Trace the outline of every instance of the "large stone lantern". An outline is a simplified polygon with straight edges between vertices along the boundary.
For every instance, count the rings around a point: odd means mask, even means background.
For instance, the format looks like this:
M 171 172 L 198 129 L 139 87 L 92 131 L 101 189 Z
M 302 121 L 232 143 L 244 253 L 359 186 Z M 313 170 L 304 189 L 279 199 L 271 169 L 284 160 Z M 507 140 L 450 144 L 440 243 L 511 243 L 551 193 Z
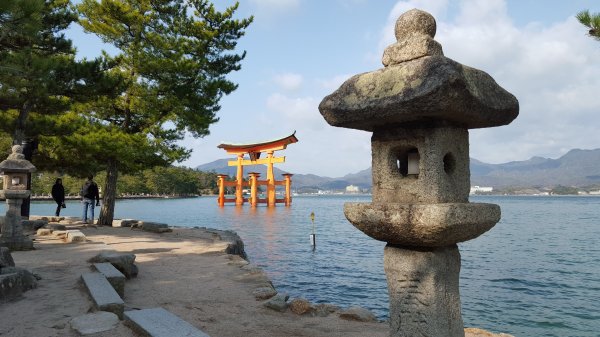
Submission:
M 0 190 L 0 196 L 6 199 L 7 207 L 6 215 L 0 233 L 0 246 L 5 246 L 12 250 L 29 250 L 33 249 L 33 244 L 32 240 L 23 235 L 20 212 L 22 201 L 30 195 L 30 191 L 26 189 L 27 178 L 27 174 L 36 171 L 35 167 L 27 160 L 25 159 L 20 145 L 16 145 L 12 147 L 12 152 L 7 159 L 0 163 L 0 172 L 3 176 L 3 190 Z
M 319 107 L 321 113 L 328 123 L 334 126 L 371 131 L 373 184 L 372 203 L 346 203 L 344 209 L 345 215 L 354 226 L 375 239 L 387 242 L 384 252 L 384 263 L 390 300 L 390 336 L 464 337 L 459 291 L 460 256 L 457 243 L 475 238 L 492 228 L 500 220 L 500 207 L 493 204 L 469 203 L 468 197 L 470 186 L 468 129 L 490 127 L 508 124 L 518 116 L 518 101 L 513 95 L 503 89 L 485 72 L 463 65 L 443 56 L 441 45 L 433 39 L 436 31 L 436 20 L 428 13 L 414 9 L 401 15 L 396 22 L 395 31 L 397 41 L 386 49 L 383 56 L 384 69 L 353 76 L 332 94 L 324 98 Z

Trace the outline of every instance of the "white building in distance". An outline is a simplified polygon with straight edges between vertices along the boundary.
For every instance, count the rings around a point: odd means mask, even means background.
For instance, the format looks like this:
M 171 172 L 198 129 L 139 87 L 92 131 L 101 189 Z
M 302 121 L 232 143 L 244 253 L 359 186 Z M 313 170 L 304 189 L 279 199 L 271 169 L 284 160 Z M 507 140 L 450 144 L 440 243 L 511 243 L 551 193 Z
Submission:
M 470 189 L 470 194 L 483 193 L 489 193 L 493 191 L 493 187 L 488 187 L 472 186 Z
M 350 185 L 345 188 L 346 193 L 356 193 L 360 192 L 360 190 L 358 186 Z

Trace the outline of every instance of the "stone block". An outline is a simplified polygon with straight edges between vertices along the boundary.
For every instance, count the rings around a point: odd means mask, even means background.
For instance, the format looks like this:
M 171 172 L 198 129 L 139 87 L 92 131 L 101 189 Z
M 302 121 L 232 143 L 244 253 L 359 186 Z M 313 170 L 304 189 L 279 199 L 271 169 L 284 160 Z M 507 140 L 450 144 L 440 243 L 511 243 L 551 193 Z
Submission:
M 5 301 L 14 299 L 20 297 L 23 291 L 22 288 L 22 280 L 18 273 L 12 273 L 8 274 L 0 274 L 0 301 Z
M 317 304 L 314 306 L 314 310 L 315 308 L 314 314 L 319 317 L 326 317 L 333 313 L 338 312 L 342 309 L 338 306 L 331 304 L 324 303 L 322 304 Z
M 98 310 L 111 312 L 115 314 L 120 318 L 123 318 L 124 307 L 124 303 L 122 299 L 104 276 L 100 273 L 96 272 L 88 273 L 82 275 L 83 282 L 94 304 L 94 307 Z
M 136 224 L 140 221 L 133 219 L 117 219 L 112 221 L 112 227 L 130 227 L 134 224 Z
M 110 263 L 106 262 L 104 263 L 94 263 L 93 265 L 94 269 L 106 277 L 106 278 L 113 287 L 118 294 L 122 297 L 124 297 L 124 292 L 126 277 Z
M 52 235 L 57 237 L 60 238 L 66 238 L 68 231 L 66 230 L 54 230 L 52 233 Z
M 62 231 L 66 230 L 66 226 L 64 224 L 56 223 L 49 223 L 45 226 L 43 227 L 50 229 L 54 231 L 57 230 Z
M 86 237 L 81 231 L 77 230 L 67 230 L 66 241 L 70 243 L 86 242 Z
M 315 309 L 308 300 L 301 298 L 297 298 L 290 301 L 290 302 L 288 306 L 291 312 L 292 312 L 298 315 L 302 315 L 314 313 Z
M 150 232 L 161 233 L 170 232 L 173 230 L 169 228 L 168 229 L 168 225 L 163 223 L 160 223 L 143 221 L 139 223 L 139 228 L 140 226 L 142 230 Z
M 53 232 L 53 230 L 51 229 L 45 228 L 41 228 L 37 230 L 36 234 L 39 236 L 48 236 L 52 234 Z
M 96 263 L 109 262 L 117 269 L 121 272 L 129 279 L 137 276 L 138 272 L 138 267 L 134 264 L 136 256 L 133 254 L 124 253 L 108 252 L 102 252 L 87 261 L 91 263 Z
M 0 268 L 0 301 L 11 300 L 19 297 L 24 292 L 37 287 L 37 281 L 35 277 L 32 273 L 25 269 L 12 266 Z
M 376 317 L 373 313 L 366 309 L 361 307 L 353 306 L 349 308 L 340 312 L 339 317 L 346 320 L 350 320 L 364 322 L 375 322 L 377 321 Z
M 137 331 L 146 336 L 159 337 L 186 336 L 187 337 L 210 337 L 207 334 L 170 312 L 162 308 L 153 308 L 141 310 L 129 311 L 124 313 L 125 319 L 125 323 Z
M 266 287 L 260 287 L 254 290 L 253 293 L 254 297 L 258 300 L 265 300 L 271 298 L 277 294 L 277 292 L 273 287 L 269 286 L 264 286 Z
M 408 128 L 377 131 L 372 135 L 372 164 L 373 186 L 372 194 L 374 203 L 427 203 L 468 202 L 470 188 L 469 163 L 468 130 L 459 128 Z M 408 155 L 416 156 L 418 163 L 418 174 L 407 174 Z
M 24 231 L 35 231 L 45 226 L 48 222 L 40 219 L 36 220 L 28 219 L 30 220 L 23 220 L 21 221 L 21 225 Z
M 285 293 L 279 293 L 264 303 L 263 305 L 268 308 L 273 310 L 282 312 L 286 310 L 288 306 L 287 300 L 289 299 L 289 295 Z

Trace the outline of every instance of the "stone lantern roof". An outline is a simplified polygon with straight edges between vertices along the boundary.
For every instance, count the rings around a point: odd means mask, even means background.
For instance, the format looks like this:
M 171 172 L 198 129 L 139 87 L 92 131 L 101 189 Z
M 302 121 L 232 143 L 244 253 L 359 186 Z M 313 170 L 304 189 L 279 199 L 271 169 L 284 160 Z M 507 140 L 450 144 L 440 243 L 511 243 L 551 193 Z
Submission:
M 382 61 L 385 67 L 378 70 L 356 75 L 348 80 L 337 90 L 323 99 L 319 106 L 320 112 L 330 125 L 369 131 L 398 127 L 423 126 L 453 126 L 465 128 L 480 128 L 504 125 L 508 124 L 517 117 L 519 108 L 517 99 L 511 94 L 497 84 L 492 77 L 483 71 L 463 65 L 444 56 L 441 45 L 433 39 L 436 31 L 435 19 L 428 13 L 414 8 L 400 16 L 396 22 L 395 33 L 398 42 L 386 47 Z
M 26 173 L 35 172 L 36 170 L 35 166 L 28 161 L 22 153 L 22 145 L 14 145 L 12 148 L 12 152 L 5 161 L 0 162 L 0 173 L 3 174 L 11 172 L 20 173 Z

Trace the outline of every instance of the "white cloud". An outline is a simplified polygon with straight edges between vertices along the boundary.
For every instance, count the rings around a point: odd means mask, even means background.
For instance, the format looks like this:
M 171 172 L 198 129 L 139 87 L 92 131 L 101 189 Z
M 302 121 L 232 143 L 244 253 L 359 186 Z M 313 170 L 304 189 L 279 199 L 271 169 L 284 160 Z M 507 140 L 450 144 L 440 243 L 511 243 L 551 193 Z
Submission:
M 266 105 L 269 110 L 277 113 L 279 118 L 283 118 L 279 124 L 287 125 L 296 128 L 300 128 L 323 129 L 323 120 L 318 110 L 319 100 L 312 97 L 290 97 L 279 93 L 275 93 L 270 95 L 267 99 Z
M 267 99 L 266 105 L 269 111 L 273 112 L 269 127 L 291 131 L 296 130 L 299 141 L 299 146 L 290 146 L 286 151 L 286 155 L 296 160 L 289 160 L 282 169 L 288 170 L 297 173 L 317 173 L 338 178 L 342 174 L 358 172 L 370 167 L 370 133 L 355 130 L 336 128 L 329 126 L 318 111 L 318 105 L 321 99 L 312 97 L 296 97 L 288 96 L 278 93 L 273 93 Z
M 273 81 L 278 85 L 284 89 L 289 91 L 293 91 L 299 89 L 303 83 L 303 79 L 302 75 L 293 73 L 285 73 L 274 76 Z
M 317 82 L 323 89 L 329 93 L 330 93 L 336 90 L 347 80 L 354 75 L 347 74 L 343 74 L 341 75 L 337 75 L 331 78 L 327 79 L 318 79 Z

